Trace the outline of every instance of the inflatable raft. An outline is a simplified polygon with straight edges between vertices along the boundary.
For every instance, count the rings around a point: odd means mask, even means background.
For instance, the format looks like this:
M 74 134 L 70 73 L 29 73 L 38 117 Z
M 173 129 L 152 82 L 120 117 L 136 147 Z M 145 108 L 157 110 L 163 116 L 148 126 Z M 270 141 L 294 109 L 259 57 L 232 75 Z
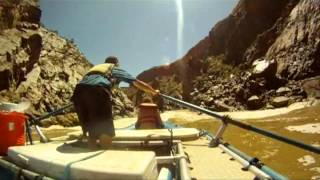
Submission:
M 172 148 L 182 141 L 187 140 L 195 139 L 199 138 L 199 130 L 192 128 L 178 128 L 169 130 L 165 129 L 133 130 L 125 129 L 116 131 L 116 135 L 114 138 L 112 149 L 102 150 L 104 149 L 91 150 L 87 148 L 85 143 L 77 140 L 67 140 L 73 137 L 80 135 L 80 132 L 74 133 L 70 133 L 69 136 L 57 138 L 47 143 L 41 143 L 30 146 L 15 146 L 8 149 L 6 160 L 23 169 L 33 172 L 37 174 L 55 179 L 93 179 L 127 179 L 172 179 L 174 171 L 173 165 L 174 161 L 186 156 L 183 152 L 176 150 L 174 154 L 171 153 Z
M 7 155 L 0 158 L 0 175 L 1 179 L 94 179 L 108 179 L 163 180 L 161 179 L 169 180 L 173 179 L 178 180 L 205 179 L 288 179 L 261 162 L 257 159 L 249 156 L 222 140 L 223 133 L 228 123 L 272 137 L 303 148 L 310 151 L 318 153 L 320 152 L 319 148 L 307 145 L 297 141 L 236 121 L 224 116 L 222 117 L 210 111 L 168 96 L 161 95 L 168 99 L 199 111 L 221 119 L 223 123 L 215 135 L 205 131 L 192 128 L 179 127 L 166 121 L 162 122 L 160 118 L 159 113 L 154 105 L 146 104 L 139 107 L 147 108 L 142 110 L 143 114 L 138 114 L 138 119 L 136 123 L 124 128 L 115 130 L 116 135 L 113 139 L 111 148 L 105 150 L 98 148 L 94 150 L 88 149 L 85 141 L 78 139 L 82 132 L 71 133 L 67 136 L 52 139 L 48 142 L 25 146 L 12 146 L 8 148 Z
M 67 136 L 56 138 L 47 143 L 39 143 L 34 145 L 24 146 L 13 146 L 8 149 L 8 153 L 5 159 L 0 159 L 0 176 L 1 174 L 1 168 L 11 171 L 11 175 L 7 173 L 6 177 L 14 179 L 17 175 L 17 171 L 21 175 L 37 178 L 54 179 L 138 179 L 142 180 L 157 179 L 217 179 L 224 177 L 224 179 L 252 179 L 256 178 L 265 179 L 273 179 L 268 174 L 233 152 L 224 145 L 219 145 L 215 147 L 209 147 L 211 139 L 208 134 L 193 128 L 180 128 L 158 129 L 149 129 L 145 130 L 127 129 L 116 130 L 116 134 L 111 148 L 106 150 L 101 149 L 91 150 L 86 147 L 86 143 L 78 140 L 69 140 L 79 136 L 81 132 L 71 133 Z M 175 127 L 167 122 L 165 127 Z

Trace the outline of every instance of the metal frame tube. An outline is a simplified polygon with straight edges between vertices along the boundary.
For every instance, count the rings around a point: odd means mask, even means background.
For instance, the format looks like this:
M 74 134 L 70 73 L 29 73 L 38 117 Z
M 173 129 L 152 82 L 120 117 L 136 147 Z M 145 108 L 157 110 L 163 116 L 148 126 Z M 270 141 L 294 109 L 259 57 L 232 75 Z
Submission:
M 185 180 L 191 180 L 191 177 L 187 161 L 186 162 L 186 158 L 180 158 L 179 162 L 180 172 L 180 179 Z M 178 149 L 178 153 L 183 156 L 185 156 L 185 155 L 182 144 L 180 143 L 177 144 Z
M 33 141 L 32 136 L 31 129 L 29 121 L 27 121 L 25 122 L 26 128 L 26 132 L 27 138 L 29 142 L 30 145 L 33 145 Z
M 178 160 L 180 161 L 181 158 L 188 158 L 184 155 L 183 155 L 177 154 L 179 155 L 171 156 L 160 156 L 156 157 L 157 163 L 160 164 L 170 164 L 175 161 Z
M 215 138 L 212 138 L 212 139 L 209 144 L 210 147 L 215 147 L 219 145 L 220 141 L 221 138 L 224 132 L 227 127 L 227 125 L 228 125 L 226 121 L 222 121 L 222 123 L 217 132 Z
M 35 125 L 34 124 L 35 129 L 39 136 L 40 137 L 40 141 L 41 143 L 45 143 L 49 142 L 48 138 L 46 138 L 46 137 L 42 132 L 39 126 Z
M 171 180 L 173 179 L 172 174 L 170 170 L 171 169 L 165 168 L 167 167 L 162 167 L 160 170 L 159 175 L 157 179 L 158 180 Z

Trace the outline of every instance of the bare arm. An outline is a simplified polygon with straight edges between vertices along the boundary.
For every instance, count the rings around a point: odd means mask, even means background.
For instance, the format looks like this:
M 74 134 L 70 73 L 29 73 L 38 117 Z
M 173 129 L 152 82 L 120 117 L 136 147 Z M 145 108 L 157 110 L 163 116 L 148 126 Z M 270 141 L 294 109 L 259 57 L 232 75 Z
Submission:
M 137 79 L 131 83 L 137 88 L 147 93 L 149 93 L 153 96 L 157 95 L 159 94 L 159 90 L 156 90 L 154 89 L 149 85 L 148 84 L 141 81 Z
M 118 68 L 114 68 L 112 72 L 112 76 L 122 81 L 132 84 L 137 88 L 145 92 L 149 93 L 154 96 L 159 94 L 159 92 L 158 90 L 154 90 L 151 86 L 146 83 L 143 82 L 131 76 L 130 74 L 123 70 Z

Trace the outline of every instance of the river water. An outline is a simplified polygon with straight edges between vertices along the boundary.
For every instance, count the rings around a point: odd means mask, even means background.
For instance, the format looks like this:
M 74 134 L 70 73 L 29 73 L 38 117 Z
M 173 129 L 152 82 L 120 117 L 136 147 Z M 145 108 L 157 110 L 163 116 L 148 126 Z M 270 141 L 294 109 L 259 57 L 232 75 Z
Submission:
M 232 145 L 244 152 L 248 155 L 260 159 L 262 162 L 276 171 L 286 176 L 291 179 L 320 179 L 320 155 L 300 149 L 291 145 L 289 145 L 255 133 L 246 131 L 234 126 L 229 125 L 224 134 L 223 139 Z M 320 132 L 319 128 L 320 122 L 320 106 L 316 106 L 293 111 L 285 115 L 271 117 L 267 118 L 251 120 L 246 121 L 248 124 L 280 134 L 300 141 L 320 147 Z M 205 119 L 194 122 L 184 122 L 177 119 L 172 121 L 174 121 L 178 124 L 189 127 L 194 127 L 207 130 L 214 134 L 221 123 L 214 121 L 211 119 Z M 302 131 L 293 131 L 292 128 L 302 125 L 310 125 L 309 130 L 312 132 Z

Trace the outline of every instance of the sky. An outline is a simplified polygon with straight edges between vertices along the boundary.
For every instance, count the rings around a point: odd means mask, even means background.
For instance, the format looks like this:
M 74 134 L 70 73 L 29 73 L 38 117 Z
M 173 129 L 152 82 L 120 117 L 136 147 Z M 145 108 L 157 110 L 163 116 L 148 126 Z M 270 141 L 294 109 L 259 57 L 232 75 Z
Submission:
M 49 29 L 58 31 L 60 35 L 69 39 L 73 39 L 81 51 L 92 64 L 96 64 L 103 63 L 105 58 L 111 55 L 119 57 L 120 62 L 120 66 L 134 76 L 152 67 L 169 63 L 183 57 L 189 49 L 196 45 L 200 40 L 207 36 L 212 27 L 219 21 L 228 16 L 237 3 L 237 0 L 40 0 L 40 7 L 42 11 L 41 22 Z

